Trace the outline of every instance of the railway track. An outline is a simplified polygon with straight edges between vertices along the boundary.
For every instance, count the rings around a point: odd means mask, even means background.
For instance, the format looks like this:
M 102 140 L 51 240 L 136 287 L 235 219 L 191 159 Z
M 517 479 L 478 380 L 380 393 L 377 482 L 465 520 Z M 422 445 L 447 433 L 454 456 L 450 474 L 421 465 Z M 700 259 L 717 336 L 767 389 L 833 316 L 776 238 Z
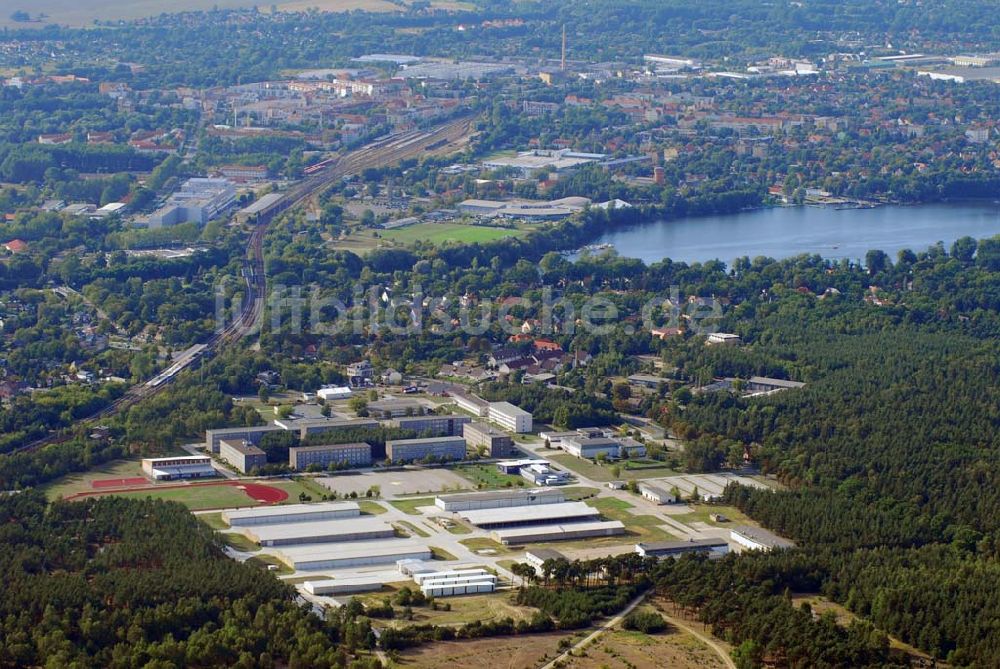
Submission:
M 307 176 L 271 207 L 262 212 L 252 221 L 253 227 L 246 248 L 242 272 L 246 286 L 246 295 L 238 318 L 203 342 L 182 353 L 172 365 L 149 380 L 133 385 L 117 400 L 91 415 L 77 421 L 77 425 L 88 425 L 122 412 L 134 405 L 163 391 L 179 373 L 194 366 L 206 357 L 235 343 L 254 330 L 263 313 L 266 294 L 266 282 L 262 246 L 268 227 L 277 216 L 304 204 L 324 192 L 338 180 L 369 168 L 384 167 L 460 140 L 470 133 L 473 116 L 469 115 L 445 123 L 431 129 L 396 133 L 376 140 L 362 148 L 330 161 L 323 170 Z M 64 442 L 72 438 L 73 428 L 67 428 L 12 450 L 12 453 L 35 451 L 47 445 Z

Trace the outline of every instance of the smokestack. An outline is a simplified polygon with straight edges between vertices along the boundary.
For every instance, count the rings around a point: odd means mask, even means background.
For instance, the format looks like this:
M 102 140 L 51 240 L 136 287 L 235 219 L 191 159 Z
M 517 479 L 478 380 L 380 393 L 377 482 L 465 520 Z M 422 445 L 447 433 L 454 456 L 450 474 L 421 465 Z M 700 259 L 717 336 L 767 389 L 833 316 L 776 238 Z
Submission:
M 561 70 L 564 71 L 566 70 L 566 50 L 567 46 L 566 37 L 566 27 L 563 23 L 562 30 L 562 40 L 561 63 Z
M 663 167 L 658 166 L 654 167 L 653 174 L 653 180 L 656 185 L 665 185 L 665 171 Z

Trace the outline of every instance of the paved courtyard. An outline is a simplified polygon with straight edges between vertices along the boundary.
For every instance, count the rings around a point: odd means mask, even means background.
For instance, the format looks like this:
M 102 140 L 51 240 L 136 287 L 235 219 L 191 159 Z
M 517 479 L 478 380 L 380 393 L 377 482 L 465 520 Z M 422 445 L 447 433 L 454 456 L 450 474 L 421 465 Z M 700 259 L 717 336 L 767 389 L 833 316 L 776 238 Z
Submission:
M 356 492 L 361 495 L 372 486 L 379 486 L 383 499 L 392 499 L 398 496 L 422 493 L 436 494 L 446 490 L 452 491 L 458 489 L 472 489 L 473 485 L 466 479 L 446 469 L 421 469 L 409 471 L 375 472 L 317 478 L 316 482 L 341 495 Z

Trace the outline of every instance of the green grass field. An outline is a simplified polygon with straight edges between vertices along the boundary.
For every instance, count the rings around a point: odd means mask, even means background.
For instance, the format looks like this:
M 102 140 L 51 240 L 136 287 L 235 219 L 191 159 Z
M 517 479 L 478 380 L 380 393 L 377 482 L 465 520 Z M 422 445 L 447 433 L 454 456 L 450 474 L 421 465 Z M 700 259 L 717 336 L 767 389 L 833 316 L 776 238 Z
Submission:
M 474 483 L 477 487 L 488 488 L 513 488 L 527 485 L 526 479 L 518 475 L 508 475 L 498 471 L 495 465 L 477 464 L 473 465 L 466 465 L 455 468 L 454 472 Z
M 376 502 L 365 499 L 357 501 L 362 514 L 379 515 L 384 514 L 388 511 L 384 506 Z
M 268 566 L 273 565 L 278 566 L 277 570 L 271 572 L 280 575 L 294 574 L 294 570 L 274 556 L 265 554 L 253 556 L 246 561 L 246 564 L 255 566 L 263 570 L 268 571 Z
M 421 529 L 412 523 L 407 521 L 398 521 L 399 526 L 400 525 L 408 532 L 419 537 L 425 538 L 430 536 L 429 533 Z
M 428 548 L 431 550 L 433 559 L 443 561 L 454 561 L 458 559 L 455 556 L 446 550 L 439 547 L 431 546 Z
M 101 480 L 142 477 L 141 459 L 111 461 L 97 466 L 85 472 L 70 474 L 40 488 L 46 495 L 49 500 L 54 500 L 60 496 L 67 497 L 77 493 L 96 491 L 92 486 L 92 482 Z M 177 449 L 164 453 L 164 457 L 175 455 L 191 455 L 184 451 Z
M 621 521 L 625 525 L 626 531 L 640 537 L 642 541 L 669 541 L 677 538 L 660 527 L 666 524 L 664 519 L 651 515 L 635 515 L 630 511 L 635 507 L 627 501 L 614 498 L 595 498 L 586 500 L 586 504 L 598 510 L 608 519 Z M 622 543 L 622 537 L 608 537 L 614 539 L 614 543 Z M 585 541 L 589 544 L 593 542 Z
M 230 526 L 223 520 L 221 512 L 217 512 L 213 513 L 198 514 L 196 518 L 212 529 L 217 530 L 224 530 L 229 529 Z
M 474 552 L 483 551 L 493 551 L 497 554 L 507 554 L 513 551 L 509 548 L 491 539 L 483 537 L 482 536 L 458 541 Z
M 647 461 L 635 461 L 602 464 L 596 464 L 592 461 L 566 454 L 546 454 L 545 457 L 569 470 L 594 481 L 603 482 L 615 480 L 639 480 L 676 476 L 679 472 L 665 466 L 650 465 Z M 616 464 L 619 468 L 617 477 L 613 469 Z
M 523 236 L 524 232 L 520 230 L 494 227 L 466 225 L 454 223 L 423 223 L 393 230 L 389 230 L 378 233 L 385 239 L 404 244 L 411 244 L 418 241 L 424 241 L 436 244 L 441 244 L 451 241 L 465 243 L 487 242 L 510 237 Z
M 255 506 L 258 504 L 235 486 L 189 486 L 159 490 L 145 490 L 114 493 L 118 497 L 141 499 L 150 498 L 178 502 L 186 506 L 193 511 L 206 509 Z
M 236 533 L 230 533 L 220 533 L 226 544 L 238 551 L 247 552 L 257 552 L 261 548 L 244 535 Z
M 430 506 L 434 506 L 434 499 L 430 497 L 420 497 L 418 498 L 410 498 L 394 500 L 390 501 L 390 504 L 405 513 L 412 515 L 423 515 L 418 511 L 418 507 Z

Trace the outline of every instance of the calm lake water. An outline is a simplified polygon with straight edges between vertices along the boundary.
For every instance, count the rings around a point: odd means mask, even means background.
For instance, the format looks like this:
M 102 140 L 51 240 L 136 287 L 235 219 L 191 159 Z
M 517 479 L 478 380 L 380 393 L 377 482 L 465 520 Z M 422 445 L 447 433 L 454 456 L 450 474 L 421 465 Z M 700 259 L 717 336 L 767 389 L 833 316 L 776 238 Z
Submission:
M 718 259 L 730 264 L 737 257 L 767 256 L 780 259 L 804 253 L 817 253 L 827 258 L 861 260 L 870 249 L 882 249 L 894 260 L 898 251 L 906 247 L 919 252 L 941 240 L 948 249 L 953 241 L 964 236 L 983 238 L 1000 234 L 1000 206 L 993 204 L 950 204 L 952 205 L 888 206 L 871 209 L 838 209 L 823 207 L 781 207 L 736 214 L 656 221 L 607 233 L 593 243 L 612 243 L 621 256 L 641 259 L 648 264 L 667 258 L 688 263 Z

